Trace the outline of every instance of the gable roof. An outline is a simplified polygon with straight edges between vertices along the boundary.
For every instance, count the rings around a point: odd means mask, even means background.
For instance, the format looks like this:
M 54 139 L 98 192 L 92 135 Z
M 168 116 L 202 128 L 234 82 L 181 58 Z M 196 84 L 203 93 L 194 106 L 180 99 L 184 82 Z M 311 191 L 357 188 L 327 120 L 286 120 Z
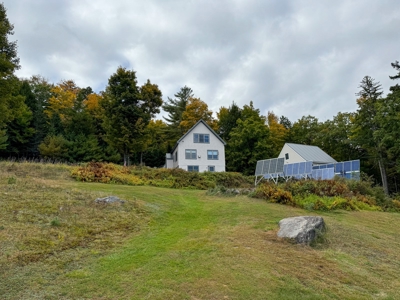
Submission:
M 330 156 L 325 152 L 317 146 L 305 145 L 291 143 L 287 143 L 286 142 L 285 147 L 286 145 L 292 149 L 303 158 L 307 161 L 311 161 L 317 163 L 336 163 L 337 161 Z
M 182 136 L 176 143 L 174 147 L 171 152 L 172 153 L 174 152 L 178 145 L 180 141 L 190 134 L 190 133 L 198 124 L 203 123 L 211 132 L 213 134 L 225 145 L 226 145 L 226 143 L 211 127 L 202 119 L 200 119 L 197 123 Z

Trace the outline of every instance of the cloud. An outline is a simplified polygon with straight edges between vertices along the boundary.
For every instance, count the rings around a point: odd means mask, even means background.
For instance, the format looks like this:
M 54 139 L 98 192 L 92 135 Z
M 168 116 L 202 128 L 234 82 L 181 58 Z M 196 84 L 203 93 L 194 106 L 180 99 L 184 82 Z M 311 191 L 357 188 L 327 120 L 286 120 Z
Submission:
M 369 75 L 380 81 L 387 92 L 390 85 L 395 84 L 387 77 L 394 73 L 389 64 L 399 58 L 398 53 L 400 43 L 396 34 L 400 24 L 400 4 L 397 0 L 375 1 L 344 1 L 326 2 L 306 0 L 276 1 L 163 1 L 159 0 L 139 1 L 116 0 L 112 2 L 101 0 L 95 1 L 5 0 L 9 20 L 15 25 L 15 37 L 18 41 L 22 68 L 17 74 L 24 77 L 39 74 L 53 82 L 72 78 L 81 87 L 91 86 L 96 91 L 104 89 L 108 79 L 119 65 L 136 70 L 140 85 L 148 79 L 159 85 L 165 99 L 174 95 L 185 84 L 194 90 L 195 95 L 207 103 L 212 110 L 216 111 L 222 106 L 228 106 L 234 101 L 242 106 L 251 102 L 265 114 L 271 110 L 294 121 L 306 115 L 312 115 L 322 120 L 332 118 L 338 111 L 347 112 L 356 110 L 356 90 L 363 76 Z

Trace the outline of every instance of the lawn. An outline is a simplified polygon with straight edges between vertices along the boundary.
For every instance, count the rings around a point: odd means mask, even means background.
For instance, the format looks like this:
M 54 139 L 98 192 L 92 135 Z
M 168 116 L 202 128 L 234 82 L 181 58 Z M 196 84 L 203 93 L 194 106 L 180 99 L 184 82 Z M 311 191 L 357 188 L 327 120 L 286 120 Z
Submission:
M 68 167 L 4 163 L 0 164 L 0 299 L 312 299 L 400 299 L 400 214 L 363 211 L 357 212 L 340 211 L 319 213 L 326 221 L 328 229 L 325 239 L 314 247 L 300 246 L 277 238 L 278 221 L 285 217 L 315 214 L 304 210 L 267 202 L 242 196 L 232 197 L 207 196 L 206 191 L 169 189 L 144 186 L 129 186 L 94 183 L 80 183 L 70 179 Z M 106 195 L 115 195 L 127 201 L 122 205 L 100 206 L 93 203 L 94 199 Z

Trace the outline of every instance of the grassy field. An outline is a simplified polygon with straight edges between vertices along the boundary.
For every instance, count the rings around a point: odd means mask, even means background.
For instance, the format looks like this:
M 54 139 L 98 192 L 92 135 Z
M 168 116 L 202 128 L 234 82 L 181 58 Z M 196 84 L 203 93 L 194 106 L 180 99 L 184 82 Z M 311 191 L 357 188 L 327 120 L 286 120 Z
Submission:
M 129 186 L 93 183 L 80 183 L 70 179 L 68 167 L 52 165 L 17 164 L 0 162 L 0 299 L 264 299 L 400 299 L 400 214 L 364 211 L 358 212 L 338 211 L 317 213 L 323 216 L 328 226 L 328 231 L 323 242 L 313 247 L 296 245 L 276 237 L 279 219 L 292 216 L 315 214 L 299 209 L 241 196 L 235 197 L 220 197 L 208 196 L 205 191 L 168 189 L 144 186 Z M 126 200 L 125 205 L 95 205 L 94 198 L 108 195 L 116 195 Z

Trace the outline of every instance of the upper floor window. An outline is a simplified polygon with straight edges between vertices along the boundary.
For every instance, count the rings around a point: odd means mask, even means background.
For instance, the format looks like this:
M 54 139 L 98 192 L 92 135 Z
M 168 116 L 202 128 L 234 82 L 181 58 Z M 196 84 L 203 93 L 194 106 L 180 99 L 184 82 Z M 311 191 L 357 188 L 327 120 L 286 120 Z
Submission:
M 288 160 L 289 158 L 289 153 L 286 153 L 285 155 L 285 159 Z
M 193 149 L 186 149 L 185 152 L 185 158 L 188 159 L 197 159 L 197 150 Z
M 211 142 L 209 140 L 209 134 L 200 134 L 194 133 L 194 143 L 207 143 Z
M 207 150 L 207 159 L 210 160 L 218 160 L 218 150 Z
M 178 151 L 176 151 L 175 154 L 175 161 L 179 160 L 178 159 Z

